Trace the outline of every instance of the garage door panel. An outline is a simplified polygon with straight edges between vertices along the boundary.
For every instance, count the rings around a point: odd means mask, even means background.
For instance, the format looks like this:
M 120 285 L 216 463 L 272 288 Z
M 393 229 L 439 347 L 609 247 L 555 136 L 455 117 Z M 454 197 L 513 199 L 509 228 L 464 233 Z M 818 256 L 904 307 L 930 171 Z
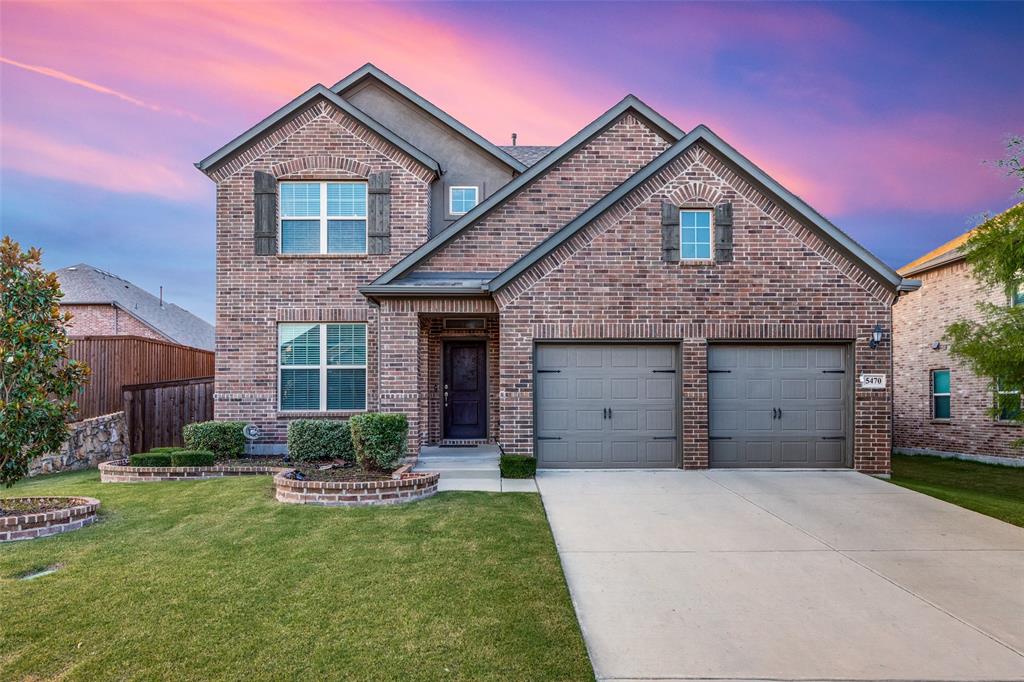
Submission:
M 710 454 L 712 466 L 739 467 L 807 467 L 844 466 L 847 458 L 846 440 L 852 392 L 851 378 L 845 371 L 848 350 L 844 345 L 803 345 L 713 346 L 708 349 L 708 406 L 711 441 Z
M 679 377 L 675 370 L 677 347 L 668 345 L 590 344 L 537 344 L 536 405 L 539 466 L 545 467 L 623 467 L 672 467 L 678 462 L 677 430 L 678 418 L 677 394 Z

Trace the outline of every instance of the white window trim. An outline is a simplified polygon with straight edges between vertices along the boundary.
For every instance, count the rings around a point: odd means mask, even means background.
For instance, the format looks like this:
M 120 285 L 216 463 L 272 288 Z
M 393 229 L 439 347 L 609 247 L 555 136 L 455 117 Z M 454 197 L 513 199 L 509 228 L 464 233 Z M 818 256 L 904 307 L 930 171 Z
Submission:
M 948 421 L 952 419 L 952 375 L 950 369 L 940 368 L 929 370 L 930 413 L 933 420 Z M 949 397 L 950 403 L 949 416 L 945 417 L 937 417 L 935 411 L 935 397 Z M 935 374 L 938 372 L 946 372 L 949 378 L 950 391 L 943 393 L 935 392 Z
M 316 219 L 312 216 L 285 216 L 281 211 L 278 220 L 278 254 L 288 256 L 310 256 L 325 255 L 342 256 L 367 254 L 369 237 L 368 230 L 368 204 L 366 215 L 327 215 L 327 208 L 328 203 L 327 194 L 327 184 L 357 184 L 366 187 L 367 205 L 369 201 L 368 183 L 359 181 L 310 181 L 294 180 L 294 181 L 278 181 L 278 206 L 282 206 L 280 193 L 281 187 L 286 184 L 320 184 L 320 248 L 318 252 L 310 253 L 288 253 L 283 251 L 283 224 L 284 220 L 309 221 Z M 328 252 L 328 223 L 332 220 L 363 220 L 366 224 L 363 251 Z
M 476 200 L 473 207 L 474 209 L 480 202 L 480 188 L 477 186 L 450 186 L 448 194 L 449 214 L 452 215 L 464 215 L 470 211 L 455 211 L 453 206 L 454 194 L 454 190 L 463 190 L 470 189 L 474 190 L 475 198 Z
M 702 208 L 681 208 L 679 211 L 679 256 L 681 262 L 713 262 L 715 257 L 714 214 L 714 210 Z M 700 257 L 688 258 L 683 255 L 683 231 L 682 218 L 684 213 L 707 213 L 709 217 L 709 253 L 708 257 Z
M 278 323 L 277 328 L 277 354 L 278 370 L 277 393 L 277 412 L 287 413 L 332 412 L 351 413 L 366 412 L 368 408 L 368 395 L 369 387 L 368 364 L 327 364 L 327 326 L 332 325 L 343 324 L 354 325 L 358 324 L 364 326 L 364 339 L 367 347 L 368 341 L 366 334 L 368 330 L 368 324 L 361 322 L 334 322 L 330 323 Z M 281 365 L 281 354 L 280 328 L 287 325 L 307 325 L 319 327 L 320 365 Z M 329 369 L 363 369 L 366 373 L 364 380 L 364 405 L 363 409 L 347 408 L 329 410 L 327 406 L 327 377 Z M 281 403 L 282 397 L 282 384 L 283 370 L 299 370 L 308 369 L 319 370 L 319 409 L 302 408 L 298 409 L 284 409 Z M 368 348 L 364 348 L 364 352 L 368 352 Z

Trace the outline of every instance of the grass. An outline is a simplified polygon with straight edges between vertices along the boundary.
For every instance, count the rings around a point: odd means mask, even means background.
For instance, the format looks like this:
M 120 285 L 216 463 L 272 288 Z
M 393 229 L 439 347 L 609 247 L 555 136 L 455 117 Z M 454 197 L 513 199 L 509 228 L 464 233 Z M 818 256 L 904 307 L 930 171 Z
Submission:
M 380 680 L 581 680 L 594 678 L 539 496 L 530 494 L 443 493 L 424 501 L 398 507 L 345 509 L 280 504 L 273 499 L 270 477 L 259 476 L 207 481 L 101 485 L 96 471 L 36 478 L 0 492 L 0 496 L 83 495 L 101 499 L 101 520 L 96 525 L 64 535 L 0 545 L 0 679 L 241 679 L 248 680 L 329 679 Z M 56 573 L 23 582 L 16 578 L 52 565 L 62 566 Z
M 1019 526 L 1024 527 L 1024 467 L 1013 467 L 928 456 L 893 455 L 891 482 L 905 487 Z

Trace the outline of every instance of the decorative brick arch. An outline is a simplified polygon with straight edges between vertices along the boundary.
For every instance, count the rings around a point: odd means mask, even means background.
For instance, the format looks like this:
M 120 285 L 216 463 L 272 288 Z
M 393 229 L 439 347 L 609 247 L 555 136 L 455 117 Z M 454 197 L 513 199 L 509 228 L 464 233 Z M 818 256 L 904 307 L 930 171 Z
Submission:
M 702 205 L 716 206 L 722 199 L 722 193 L 720 189 L 699 181 L 692 181 L 677 188 L 670 194 L 669 199 L 672 203 L 678 206 L 691 205 Z
M 271 172 L 274 176 L 279 178 L 303 173 L 309 171 L 341 171 L 360 178 L 366 178 L 372 173 L 369 165 L 353 158 L 324 155 L 312 155 L 282 162 L 272 167 Z

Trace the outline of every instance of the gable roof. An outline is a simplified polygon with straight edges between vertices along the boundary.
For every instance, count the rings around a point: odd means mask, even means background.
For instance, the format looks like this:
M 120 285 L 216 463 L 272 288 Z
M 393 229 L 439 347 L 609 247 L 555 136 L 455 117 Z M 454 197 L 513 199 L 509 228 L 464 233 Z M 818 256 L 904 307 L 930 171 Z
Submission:
M 390 284 L 401 275 L 407 272 L 446 244 L 467 228 L 490 213 L 566 157 L 596 136 L 626 113 L 631 112 L 639 116 L 668 139 L 678 141 L 684 137 L 684 132 L 633 95 L 628 95 L 623 99 L 564 143 L 547 154 L 521 175 L 504 185 L 459 219 L 430 239 L 376 279 L 372 284 L 362 289 L 365 293 L 387 293 L 382 287 Z
M 215 343 L 215 331 L 212 325 L 179 306 L 166 302 L 161 303 L 159 298 L 122 278 L 84 263 L 55 270 L 63 293 L 62 305 L 79 304 L 114 305 L 124 310 L 157 332 L 179 344 L 214 351 Z
M 826 219 L 798 197 L 787 190 L 705 126 L 701 124 L 643 168 L 572 221 L 546 239 L 487 284 L 486 289 L 492 292 L 499 290 L 566 241 L 574 234 L 615 205 L 620 200 L 679 156 L 695 143 L 701 141 L 707 144 L 815 227 L 821 235 L 860 265 L 892 288 L 914 286 Z
M 557 147 L 551 146 L 542 146 L 513 145 L 499 147 L 504 150 L 528 167 L 533 165 Z
M 195 164 L 198 169 L 206 173 L 233 154 L 259 137 L 273 130 L 318 97 L 322 97 L 435 173 L 440 174 L 440 168 L 437 161 L 380 123 L 321 84 L 316 84 L 260 122 Z
M 525 171 L 527 166 L 506 151 L 486 139 L 482 136 L 371 63 L 367 63 L 332 86 L 331 90 L 344 98 L 344 93 L 368 79 L 373 79 L 381 83 L 420 109 L 469 140 L 486 152 L 519 173 Z

